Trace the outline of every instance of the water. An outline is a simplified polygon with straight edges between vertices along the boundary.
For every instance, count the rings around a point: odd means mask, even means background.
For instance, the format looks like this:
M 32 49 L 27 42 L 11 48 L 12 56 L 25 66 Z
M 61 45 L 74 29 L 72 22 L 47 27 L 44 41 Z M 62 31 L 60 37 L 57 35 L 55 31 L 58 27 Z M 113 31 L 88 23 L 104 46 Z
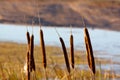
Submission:
M 92 43 L 93 49 L 95 52 L 95 57 L 103 58 L 112 60 L 113 61 L 120 63 L 119 61 L 120 51 L 120 32 L 114 31 L 105 30 L 97 29 L 88 29 L 90 34 L 91 41 Z M 19 43 L 27 43 L 26 37 L 26 33 L 27 29 L 25 26 L 19 25 L 2 24 L 0 24 L 0 41 L 16 42 Z M 56 28 L 51 27 L 42 27 L 44 33 L 45 43 L 47 45 L 57 46 L 61 46 L 59 39 L 59 37 L 56 32 L 55 29 Z M 74 37 L 75 50 L 76 49 L 81 50 L 85 50 L 83 28 L 72 28 L 72 33 Z M 71 33 L 71 29 L 69 28 L 64 28 L 66 27 L 60 28 L 56 27 L 57 30 L 62 38 L 63 38 L 67 47 L 69 47 L 69 37 Z M 28 28 L 28 30 L 32 35 L 32 31 L 35 37 L 35 44 L 38 45 L 40 44 L 39 31 L 40 28 L 36 26 L 34 26 L 33 30 L 33 32 L 31 27 Z M 120 67 L 119 63 L 118 65 L 117 63 L 117 68 L 115 64 L 114 63 L 114 69 L 117 69 L 116 71 L 120 71 L 120 70 L 118 70 L 118 67 Z M 109 66 L 103 65 L 105 66 L 101 66 L 105 68 L 103 69 L 109 68 Z
M 91 29 L 88 29 L 90 34 L 92 44 L 94 52 L 95 51 L 100 53 L 98 55 L 96 52 L 95 56 L 98 57 L 102 57 L 109 58 L 116 57 L 116 59 L 120 58 L 116 56 L 119 56 L 120 54 L 120 32 L 106 30 L 94 29 L 95 30 Z M 27 28 L 25 26 L 19 25 L 0 24 L 0 41 L 5 41 L 21 43 L 27 43 L 26 38 L 26 34 Z M 46 45 L 61 46 L 59 39 L 59 37 L 56 32 L 55 29 L 55 28 L 51 27 L 42 27 L 44 33 L 45 43 Z M 74 37 L 74 39 L 75 49 L 81 50 L 85 50 L 83 28 L 72 28 L 72 33 Z M 65 27 L 61 28 L 56 28 L 59 33 L 60 35 L 64 40 L 67 47 L 69 47 L 69 38 L 71 33 L 71 29 L 70 28 L 66 28 Z M 38 45 L 40 44 L 39 31 L 40 28 L 36 26 L 34 26 L 33 30 L 33 32 L 31 27 L 28 28 L 28 30 L 32 35 L 32 32 L 35 36 L 35 44 Z
M 113 56 L 115 56 L 120 54 L 120 32 L 105 30 L 96 29 L 92 30 L 93 29 L 88 29 L 90 34 L 92 44 L 93 48 L 95 51 L 99 51 L 104 55 L 109 54 Z M 0 41 L 10 41 L 20 43 L 26 43 L 26 29 L 27 31 L 26 27 L 25 27 L 21 25 L 12 25 L 4 24 L 0 24 Z M 59 39 L 59 37 L 56 32 L 55 29 L 55 28 L 51 27 L 42 27 L 44 33 L 45 43 L 47 45 L 61 46 Z M 76 49 L 83 50 L 85 50 L 84 39 L 83 28 L 72 28 L 72 33 L 74 36 L 74 42 Z M 69 37 L 71 33 L 71 29 L 69 28 L 65 28 L 66 27 L 62 28 L 56 28 L 58 32 L 59 32 L 60 36 L 63 37 L 64 40 L 67 47 L 69 47 Z M 35 44 L 38 45 L 39 45 L 40 42 L 39 37 L 39 29 L 41 28 L 34 26 L 33 33 L 35 36 Z M 29 26 L 28 30 L 31 34 L 32 32 L 32 28 L 30 27 Z

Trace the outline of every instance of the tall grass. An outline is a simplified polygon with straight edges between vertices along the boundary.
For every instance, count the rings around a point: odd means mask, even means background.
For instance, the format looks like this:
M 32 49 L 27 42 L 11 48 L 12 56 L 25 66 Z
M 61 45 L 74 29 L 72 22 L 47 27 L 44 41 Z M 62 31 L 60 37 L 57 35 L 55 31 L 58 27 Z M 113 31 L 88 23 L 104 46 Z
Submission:
M 11 43 L 7 43 L 1 44 L 0 42 L 0 55 L 1 53 L 0 59 L 0 63 L 2 67 L 1 69 L 0 67 L 0 79 L 3 80 L 26 80 L 26 75 L 21 72 L 22 71 L 23 71 L 24 60 L 26 49 L 26 45 L 22 44 Z M 64 65 L 64 61 L 63 52 L 62 52 L 60 47 L 56 47 L 46 46 L 46 53 L 47 51 L 49 55 L 48 60 L 49 64 L 47 68 L 47 72 L 48 78 L 50 80 L 67 80 L 65 76 L 68 71 L 67 72 Z M 85 70 L 81 68 L 82 63 L 80 62 L 84 60 L 85 61 L 83 66 L 86 65 L 87 65 L 87 63 L 85 59 L 86 55 L 83 53 L 78 51 L 76 52 L 75 50 L 76 58 L 75 56 L 76 63 L 76 67 L 73 73 L 71 76 L 75 75 L 75 78 L 71 80 L 91 80 L 91 72 L 89 71 L 85 68 Z M 40 53 L 39 55 L 40 49 L 40 47 L 39 46 L 35 46 L 34 57 L 35 55 L 36 63 L 36 74 L 37 79 L 33 78 L 32 73 L 31 74 L 31 80 L 45 80 L 44 75 L 41 63 L 40 63 L 42 60 Z M 96 80 L 100 80 L 100 77 L 105 80 L 112 79 L 112 75 L 110 71 L 111 70 L 105 70 L 104 72 L 103 68 L 100 72 L 98 70 L 100 69 L 97 69 L 95 77 L 96 77 Z M 119 80 L 119 74 L 115 74 L 115 79 L 118 78 L 118 80 Z M 52 64 L 50 58 L 51 56 L 52 58 L 52 62 L 53 60 L 55 64 Z M 105 63 L 101 61 L 101 64 L 109 64 L 109 62 Z M 55 65 L 57 65 L 56 69 L 56 73 L 54 70 Z M 107 76 L 106 74 L 105 72 L 107 72 Z M 16 52 L 17 50 L 19 52 Z M 98 62 L 96 63 L 100 64 Z M 102 73 L 102 75 L 99 74 Z M 15 51 L 16 53 L 14 54 Z M 3 47 L 4 45 L 4 49 Z M 79 66 L 80 64 L 80 68 Z M 97 65 L 99 66 L 101 65 Z M 72 74 L 72 71 L 71 72 Z

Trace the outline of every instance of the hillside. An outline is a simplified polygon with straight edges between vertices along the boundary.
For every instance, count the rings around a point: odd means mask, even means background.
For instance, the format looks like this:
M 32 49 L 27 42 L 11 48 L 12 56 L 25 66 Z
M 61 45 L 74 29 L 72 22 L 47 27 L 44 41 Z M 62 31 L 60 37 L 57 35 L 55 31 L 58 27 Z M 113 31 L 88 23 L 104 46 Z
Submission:
M 120 30 L 120 1 L 116 0 L 112 1 L 108 0 L 71 0 L 0 0 L 0 23 L 6 23 L 19 24 L 23 24 L 27 23 L 28 24 L 32 24 L 33 19 L 35 21 L 34 24 L 39 24 L 39 22 L 38 13 L 40 16 L 42 25 L 49 26 L 69 26 L 71 25 L 77 27 L 82 27 L 83 25 L 82 26 L 81 16 L 83 16 L 87 25 L 87 26 L 95 28 L 102 28 L 116 30 Z M 25 15 L 25 19 L 24 17 Z

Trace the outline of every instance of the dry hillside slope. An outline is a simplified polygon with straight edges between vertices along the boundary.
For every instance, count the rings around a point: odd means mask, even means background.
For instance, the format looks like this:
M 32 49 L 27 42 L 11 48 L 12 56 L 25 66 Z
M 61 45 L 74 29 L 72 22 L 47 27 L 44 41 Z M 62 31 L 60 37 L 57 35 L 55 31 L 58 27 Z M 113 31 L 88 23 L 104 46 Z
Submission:
M 87 22 L 87 26 L 97 28 L 103 28 L 107 29 L 120 30 L 120 1 L 114 0 L 115 1 L 105 0 L 67 0 L 1 0 L 0 3 L 0 23 L 10 23 L 21 24 L 25 23 L 32 24 L 33 19 L 37 25 L 39 22 L 38 13 L 40 16 L 42 25 L 49 26 L 68 26 L 70 25 L 78 27 L 82 27 L 81 17 L 82 15 L 85 19 L 86 24 Z M 24 18 L 25 15 L 25 20 Z

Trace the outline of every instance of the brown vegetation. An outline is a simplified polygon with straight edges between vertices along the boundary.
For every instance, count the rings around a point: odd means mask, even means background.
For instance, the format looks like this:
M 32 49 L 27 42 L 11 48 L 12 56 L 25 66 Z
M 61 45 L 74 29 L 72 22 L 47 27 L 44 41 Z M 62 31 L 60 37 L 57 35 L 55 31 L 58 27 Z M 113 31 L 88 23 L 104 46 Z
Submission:
M 93 1 L 85 0 L 70 0 L 72 1 L 66 0 L 31 0 L 27 1 L 29 0 L 22 1 L 24 0 L 1 0 L 0 3 L 0 22 L 3 23 L 17 23 L 21 24 L 25 23 L 32 24 L 32 19 L 34 18 L 35 23 L 38 24 L 39 24 L 39 20 L 38 19 L 37 14 L 40 14 L 41 20 L 42 25 L 49 26 L 67 26 L 71 24 L 73 26 L 80 27 L 78 26 L 82 27 L 81 18 L 82 15 L 84 17 L 86 22 L 88 26 L 95 28 L 102 28 L 109 29 L 120 30 L 120 17 L 120 1 L 98 0 L 91 0 Z M 23 20 L 23 17 L 26 16 L 26 20 Z M 39 5 L 39 9 L 38 11 L 38 7 Z M 37 3 L 39 4 L 36 4 Z
M 86 27 L 84 30 L 84 36 L 86 48 L 87 58 L 88 60 L 88 64 L 94 75 L 96 73 L 95 62 L 93 52 L 92 46 L 90 38 L 89 33 Z

